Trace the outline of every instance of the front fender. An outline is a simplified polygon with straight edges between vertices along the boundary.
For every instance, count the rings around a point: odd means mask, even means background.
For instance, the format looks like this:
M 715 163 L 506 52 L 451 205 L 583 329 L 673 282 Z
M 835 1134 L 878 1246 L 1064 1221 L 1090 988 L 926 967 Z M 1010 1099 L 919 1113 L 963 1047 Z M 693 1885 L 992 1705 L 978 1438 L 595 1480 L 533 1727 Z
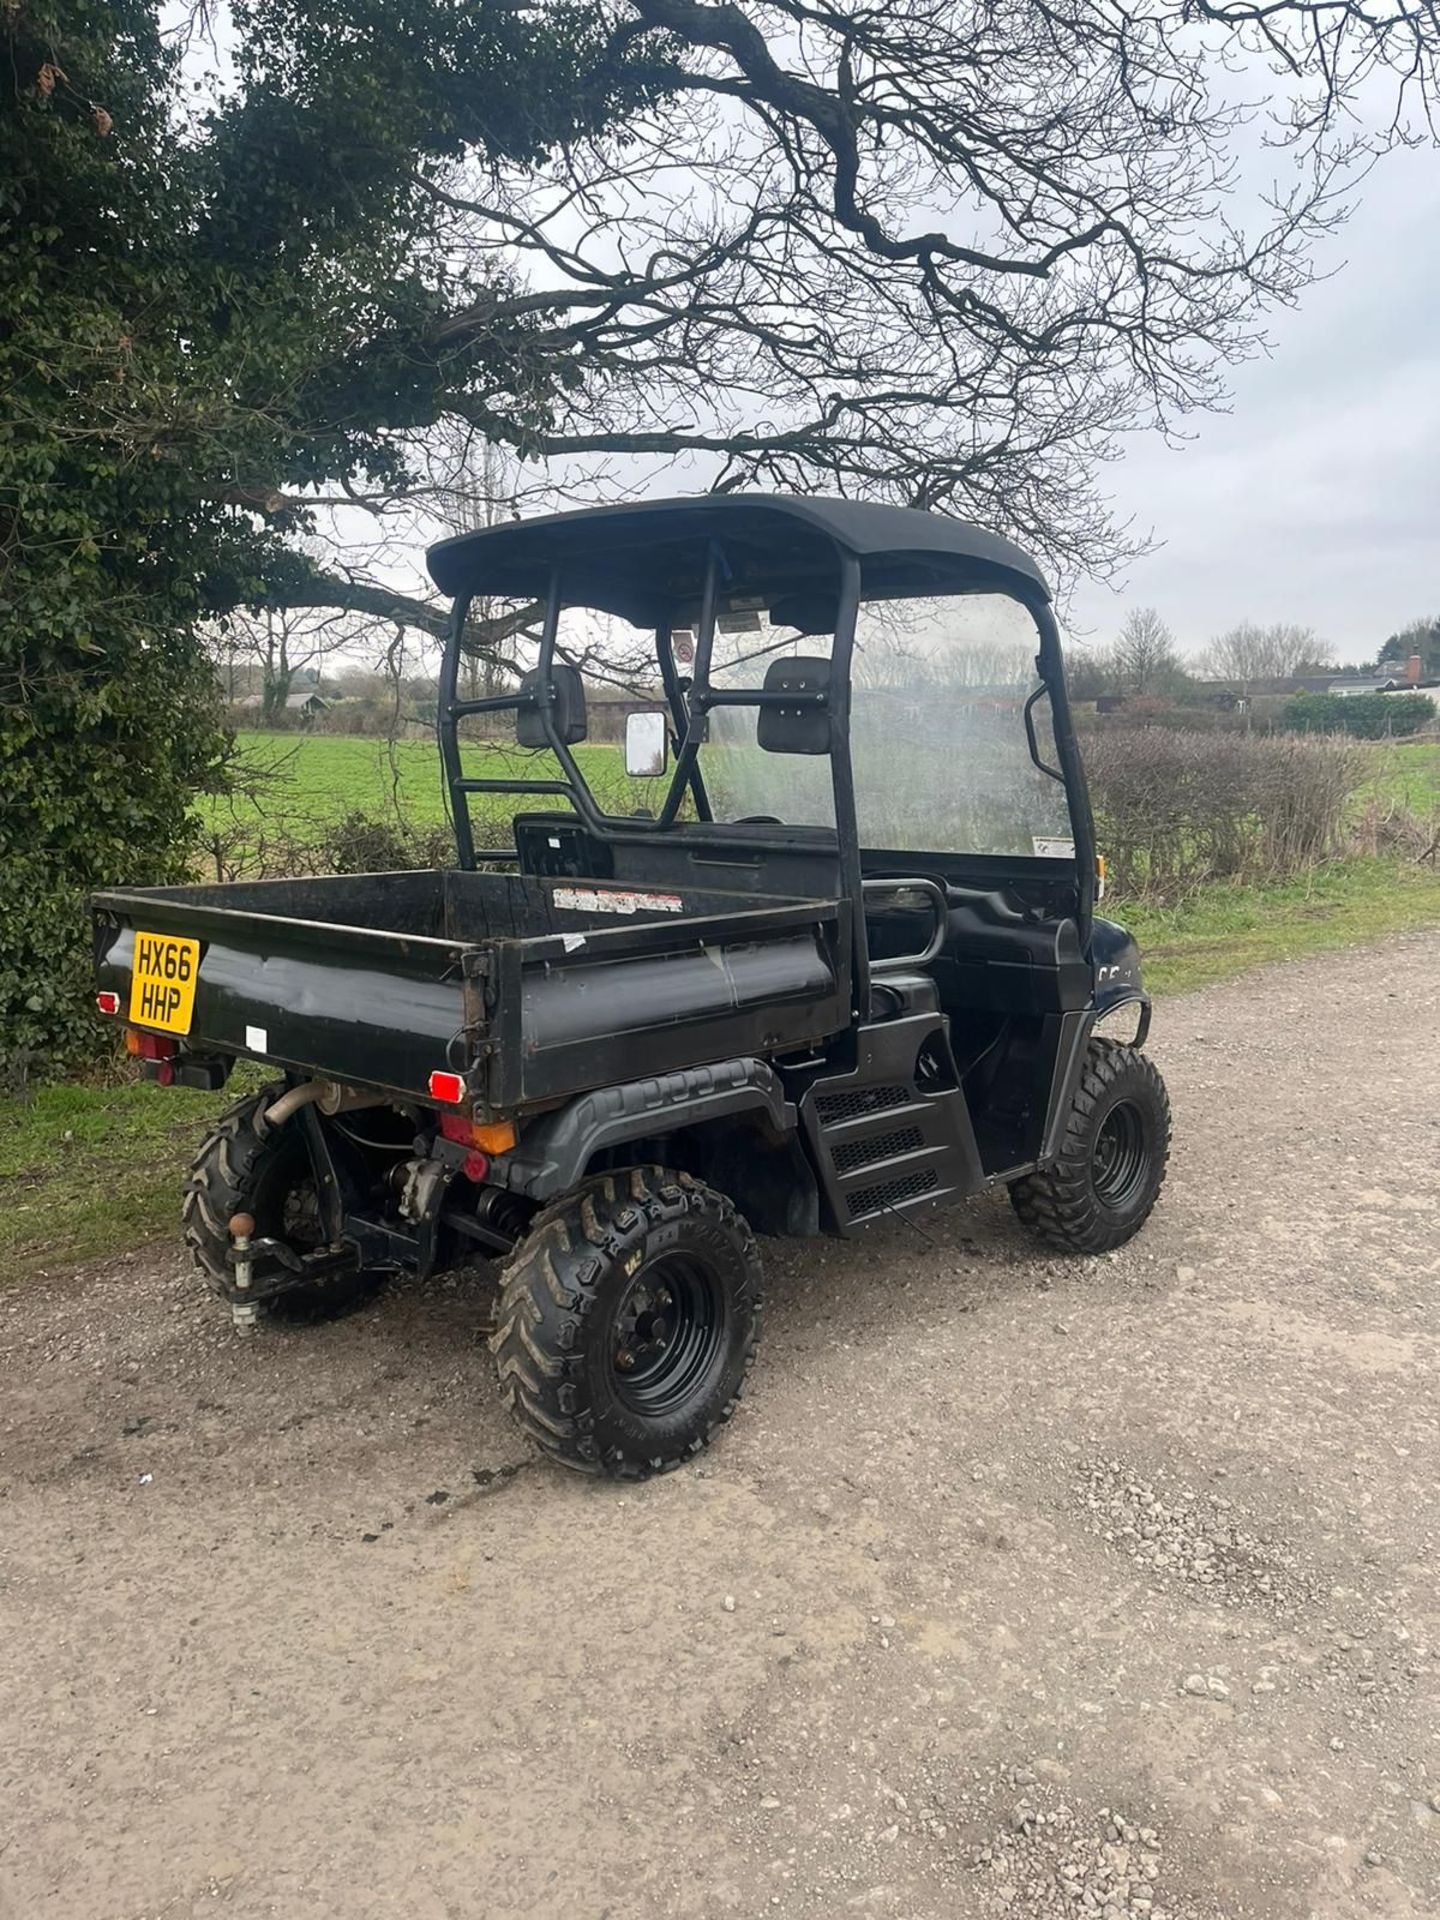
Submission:
M 1093 921 L 1090 950 L 1092 969 L 1092 1010 L 1098 1019 L 1126 1004 L 1138 1002 L 1148 1009 L 1151 998 L 1144 988 L 1139 946 L 1127 929 L 1112 921 L 1098 917 Z
M 1098 917 L 1093 920 L 1090 953 L 1092 972 L 1092 999 L 1088 1008 L 1063 1015 L 1039 1164 L 1048 1165 L 1058 1152 L 1069 1109 L 1082 1074 L 1086 1049 L 1095 1030 L 1110 1016 L 1128 1004 L 1140 1007 L 1137 1029 L 1129 1044 L 1140 1048 L 1148 1037 L 1152 1000 L 1144 986 L 1138 945 L 1127 929 L 1112 921 Z

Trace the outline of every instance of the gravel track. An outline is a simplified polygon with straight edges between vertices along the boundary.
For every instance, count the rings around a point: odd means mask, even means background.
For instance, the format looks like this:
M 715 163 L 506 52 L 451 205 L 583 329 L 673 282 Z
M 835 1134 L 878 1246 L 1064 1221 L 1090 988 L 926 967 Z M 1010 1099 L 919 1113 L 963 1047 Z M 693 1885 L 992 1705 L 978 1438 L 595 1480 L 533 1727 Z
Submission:
M 1416 935 L 1163 1003 L 1152 1044 L 1176 1106 L 1171 1183 L 1151 1227 L 1120 1255 L 1085 1264 L 1035 1254 L 1000 1202 L 978 1203 L 850 1243 L 767 1244 L 767 1337 L 746 1406 L 703 1464 L 637 1488 L 590 1484 L 538 1463 L 503 1418 L 483 1334 L 494 1300 L 484 1272 L 395 1290 L 350 1319 L 238 1343 L 170 1246 L 0 1292 L 0 1912 L 9 1920 L 174 1920 L 218 1916 L 719 1920 L 719 1916 L 1211 1920 L 1417 1920 L 1440 1913 L 1437 1279 L 1440 1275 L 1440 942 Z

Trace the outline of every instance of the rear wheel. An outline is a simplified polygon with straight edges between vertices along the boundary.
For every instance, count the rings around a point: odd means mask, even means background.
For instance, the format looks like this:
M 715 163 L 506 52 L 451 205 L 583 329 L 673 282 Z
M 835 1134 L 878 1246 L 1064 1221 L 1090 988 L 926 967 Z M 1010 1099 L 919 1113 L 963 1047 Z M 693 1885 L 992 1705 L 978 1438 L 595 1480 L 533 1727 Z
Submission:
M 303 1133 L 294 1119 L 270 1127 L 264 1112 L 286 1089 L 276 1082 L 236 1103 L 221 1116 L 193 1163 L 182 1206 L 184 1238 L 199 1271 L 215 1294 L 234 1302 L 233 1269 L 227 1257 L 230 1248 L 229 1219 L 237 1213 L 252 1215 L 255 1235 L 282 1240 L 299 1253 L 315 1251 L 325 1243 L 313 1173 Z M 344 1274 L 323 1282 L 299 1282 L 248 1310 L 293 1319 L 334 1316 L 370 1297 L 381 1283 L 380 1276 Z
M 685 1174 L 644 1167 L 602 1176 L 538 1214 L 505 1268 L 497 1328 L 491 1340 L 505 1400 L 522 1429 L 547 1453 L 576 1470 L 634 1479 L 670 1469 L 701 1450 L 736 1407 L 760 1333 L 760 1263 L 752 1232 L 728 1199 Z
M 1049 1167 L 1012 1183 L 1009 1191 L 1016 1213 L 1026 1227 L 1047 1244 L 1076 1253 L 1099 1253 L 1119 1247 L 1137 1233 L 1155 1206 L 1163 1183 L 1170 1145 L 1170 1108 L 1163 1080 L 1149 1057 L 1132 1048 L 1092 1039 L 1069 1113 L 1059 1155 Z

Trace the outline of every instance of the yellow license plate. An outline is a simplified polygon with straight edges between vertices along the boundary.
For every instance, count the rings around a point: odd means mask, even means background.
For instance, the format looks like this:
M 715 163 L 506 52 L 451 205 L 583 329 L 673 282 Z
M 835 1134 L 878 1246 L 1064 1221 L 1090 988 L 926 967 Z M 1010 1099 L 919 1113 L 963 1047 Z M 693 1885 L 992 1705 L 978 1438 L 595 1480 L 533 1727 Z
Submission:
M 135 1025 L 183 1035 L 190 1031 L 200 959 L 200 944 L 197 939 L 162 935 L 136 930 L 128 1020 Z

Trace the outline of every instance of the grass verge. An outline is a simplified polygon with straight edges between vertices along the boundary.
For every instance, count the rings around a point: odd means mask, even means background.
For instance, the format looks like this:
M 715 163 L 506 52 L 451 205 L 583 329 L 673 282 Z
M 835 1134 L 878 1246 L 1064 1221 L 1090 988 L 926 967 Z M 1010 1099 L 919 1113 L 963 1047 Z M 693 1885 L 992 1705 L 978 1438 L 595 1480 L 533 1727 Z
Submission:
M 181 1188 L 188 1166 L 211 1119 L 263 1078 L 258 1069 L 238 1069 L 224 1093 L 210 1094 L 133 1080 L 109 1084 L 62 1083 L 37 1087 L 27 1099 L 0 1098 L 0 1286 L 36 1273 L 133 1247 L 155 1237 L 176 1235 Z
M 131 1081 L 104 1085 L 62 1084 L 37 1088 L 28 1101 L 0 1098 L 0 1284 L 175 1234 L 183 1173 L 210 1119 L 260 1078 L 260 1069 L 246 1068 L 223 1094 L 210 1095 Z M 1216 886 L 1176 909 L 1117 902 L 1112 910 L 1141 941 L 1147 980 L 1159 994 L 1175 993 L 1226 980 L 1263 964 L 1364 943 L 1397 932 L 1440 923 L 1440 873 L 1377 858 L 1339 862 L 1298 881 L 1268 886 Z
M 1440 875 L 1434 868 L 1377 857 L 1333 862 L 1299 879 L 1267 885 L 1215 885 L 1175 908 L 1117 903 L 1115 914 L 1130 927 L 1141 944 L 1146 981 L 1159 994 L 1182 992 L 1226 980 L 1262 965 L 1371 942 L 1395 933 L 1440 923 Z

